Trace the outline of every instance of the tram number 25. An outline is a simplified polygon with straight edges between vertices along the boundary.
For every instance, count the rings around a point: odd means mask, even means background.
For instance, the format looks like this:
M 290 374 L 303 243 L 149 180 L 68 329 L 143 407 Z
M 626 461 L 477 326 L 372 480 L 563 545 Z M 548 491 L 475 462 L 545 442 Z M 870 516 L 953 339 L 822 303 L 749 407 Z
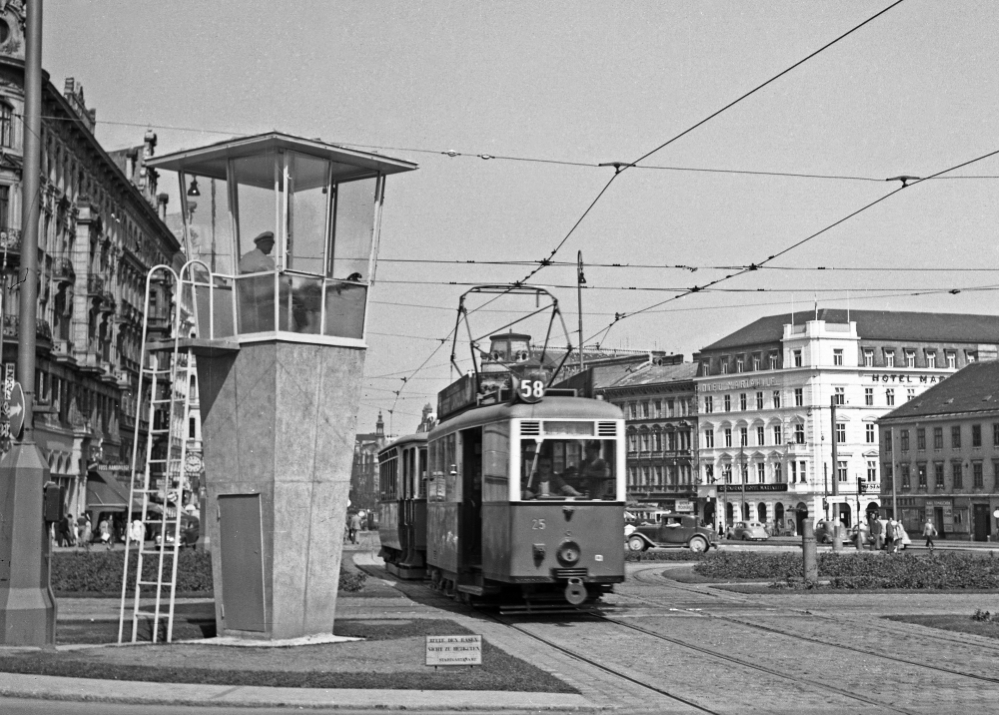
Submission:
M 532 530 L 542 530 L 546 529 L 546 520 L 543 518 L 537 518 L 532 520 Z
M 519 383 L 519 396 L 525 401 L 537 401 L 544 397 L 545 391 L 545 383 L 541 380 L 524 380 Z

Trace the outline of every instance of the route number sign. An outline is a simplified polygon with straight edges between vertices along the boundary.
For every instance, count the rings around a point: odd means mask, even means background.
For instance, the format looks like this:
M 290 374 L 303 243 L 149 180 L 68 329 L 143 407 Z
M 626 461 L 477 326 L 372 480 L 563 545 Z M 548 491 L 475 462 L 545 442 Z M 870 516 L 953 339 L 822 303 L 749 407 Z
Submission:
M 546 388 L 546 384 L 543 375 L 535 374 L 528 374 L 521 378 L 514 377 L 514 389 L 517 397 L 520 401 L 528 403 L 535 403 L 541 400 L 545 396 Z

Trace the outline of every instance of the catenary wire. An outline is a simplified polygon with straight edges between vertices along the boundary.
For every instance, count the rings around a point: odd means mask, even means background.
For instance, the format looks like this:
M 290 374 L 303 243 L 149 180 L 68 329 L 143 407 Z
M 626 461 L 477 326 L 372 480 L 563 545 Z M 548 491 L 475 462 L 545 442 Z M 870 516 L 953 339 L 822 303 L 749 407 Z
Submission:
M 701 291 L 758 269 L 768 263 L 790 252 L 899 193 L 909 187 L 973 164 L 999 154 L 999 150 L 993 150 L 937 172 L 925 178 L 914 179 L 910 185 L 903 181 L 901 186 L 852 212 L 812 234 L 792 244 L 762 261 L 723 277 L 714 280 L 702 286 L 697 286 L 685 292 L 634 312 L 616 314 L 613 322 L 592 337 L 606 335 L 614 324 L 625 318 L 640 314 L 652 309 Z M 581 342 L 581 346 L 589 342 L 592 338 Z
M 571 228 L 544 260 L 529 272 L 526 277 L 513 285 L 518 286 L 526 283 L 545 267 L 564 245 L 608 190 L 618 176 L 626 169 L 639 163 L 708 122 L 806 62 L 904 1 L 897 0 L 890 5 L 854 27 L 773 77 L 671 138 L 629 165 L 614 165 L 615 171 Z M 427 358 L 428 362 L 443 344 L 443 340 Z M 497 296 L 480 307 L 485 307 L 502 296 Z M 419 367 L 413 374 L 419 373 Z M 453 328 L 450 334 L 454 333 Z

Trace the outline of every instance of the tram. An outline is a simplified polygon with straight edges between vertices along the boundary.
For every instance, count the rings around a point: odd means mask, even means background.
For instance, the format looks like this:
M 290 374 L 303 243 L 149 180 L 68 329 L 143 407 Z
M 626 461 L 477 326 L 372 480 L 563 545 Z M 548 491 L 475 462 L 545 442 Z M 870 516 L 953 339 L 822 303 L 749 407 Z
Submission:
M 381 450 L 378 455 L 379 481 L 379 531 L 382 545 L 380 555 L 384 559 L 386 571 L 404 579 L 421 579 L 425 576 L 426 526 L 427 433 L 417 433 L 396 439 Z
M 432 585 L 461 600 L 525 604 L 530 611 L 593 603 L 625 578 L 622 539 L 625 498 L 624 418 L 619 408 L 603 401 L 576 396 L 576 391 L 551 387 L 559 366 L 547 367 L 544 353 L 535 356 L 528 335 L 509 332 L 490 335 L 491 345 L 473 360 L 474 370 L 439 393 L 437 424 L 427 436 L 428 466 L 426 489 L 426 567 Z M 549 296 L 543 289 L 523 288 Z

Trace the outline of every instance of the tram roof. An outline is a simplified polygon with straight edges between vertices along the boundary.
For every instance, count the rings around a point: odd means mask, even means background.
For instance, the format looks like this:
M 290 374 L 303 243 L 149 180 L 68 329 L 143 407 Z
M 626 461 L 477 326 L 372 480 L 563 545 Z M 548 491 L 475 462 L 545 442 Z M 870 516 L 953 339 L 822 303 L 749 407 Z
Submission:
M 547 397 L 536 403 L 503 403 L 471 408 L 440 422 L 430 433 L 431 437 L 435 435 L 482 424 L 507 421 L 513 419 L 541 420 L 548 419 L 589 419 L 600 420 L 623 419 L 623 414 L 617 406 L 601 400 L 577 397 Z
M 423 432 L 401 436 L 391 441 L 379 450 L 379 455 L 385 453 L 394 448 L 405 446 L 409 444 L 414 444 L 425 443 L 427 440 L 428 433 Z

